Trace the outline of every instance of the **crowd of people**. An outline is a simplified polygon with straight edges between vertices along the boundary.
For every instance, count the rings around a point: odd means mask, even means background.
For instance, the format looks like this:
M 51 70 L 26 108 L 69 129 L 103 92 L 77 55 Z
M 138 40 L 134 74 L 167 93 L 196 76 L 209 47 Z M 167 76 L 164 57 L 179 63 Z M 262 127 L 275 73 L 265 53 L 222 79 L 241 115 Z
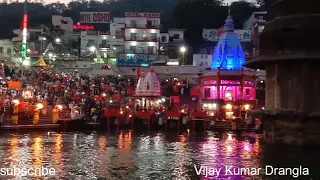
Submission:
M 19 69 L 2 66 L 2 77 L 4 81 L 21 81 L 22 83 L 23 89 L 29 89 L 33 92 L 32 97 L 28 101 L 32 103 L 45 101 L 49 105 L 64 104 L 66 108 L 71 108 L 75 106 L 81 107 L 81 111 L 84 116 L 90 119 L 92 116 L 92 109 L 96 109 L 96 113 L 102 112 L 98 110 L 112 106 L 114 106 L 123 99 L 133 93 L 139 78 L 136 76 L 111 75 L 96 77 L 92 77 L 74 72 L 72 73 L 67 73 L 56 71 L 52 69 L 47 69 L 38 67 L 26 69 L 23 72 Z M 161 86 L 164 94 L 168 96 L 176 94 L 187 94 L 192 86 L 193 85 L 186 80 L 170 79 L 160 79 Z M 22 94 L 17 91 L 9 90 L 3 85 L 2 94 L 3 99 L 10 103 L 15 98 Z

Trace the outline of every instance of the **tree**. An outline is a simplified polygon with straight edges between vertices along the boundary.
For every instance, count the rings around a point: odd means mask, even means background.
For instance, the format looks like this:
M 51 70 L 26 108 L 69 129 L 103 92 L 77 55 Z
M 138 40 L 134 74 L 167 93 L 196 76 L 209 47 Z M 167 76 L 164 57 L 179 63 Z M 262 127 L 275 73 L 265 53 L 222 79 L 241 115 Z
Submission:
M 202 43 L 202 28 L 214 29 L 218 29 L 222 27 L 228 14 L 228 7 L 224 5 L 222 0 L 199 0 L 193 1 L 183 1 L 177 5 L 173 12 L 172 17 L 172 24 L 174 24 L 176 28 L 186 29 L 185 38 L 186 36 L 186 42 L 188 45 L 188 47 L 192 47 L 193 51 L 188 50 L 189 55 L 195 53 L 200 47 Z M 234 2 L 231 6 L 231 13 L 233 17 L 235 24 L 235 28 L 242 28 L 242 24 L 250 17 L 253 12 L 257 10 L 257 7 L 250 3 L 243 1 L 238 2 Z M 193 59 L 190 56 L 189 60 Z
M 268 10 L 274 2 L 279 1 L 277 0 L 256 0 L 257 4 L 259 4 L 264 10 Z
M 233 2 L 231 5 L 231 14 L 236 28 L 237 28 L 241 29 L 243 25 L 244 21 L 245 21 L 251 16 L 253 12 L 255 12 L 259 10 L 255 5 L 246 1 L 240 1 L 236 2 Z

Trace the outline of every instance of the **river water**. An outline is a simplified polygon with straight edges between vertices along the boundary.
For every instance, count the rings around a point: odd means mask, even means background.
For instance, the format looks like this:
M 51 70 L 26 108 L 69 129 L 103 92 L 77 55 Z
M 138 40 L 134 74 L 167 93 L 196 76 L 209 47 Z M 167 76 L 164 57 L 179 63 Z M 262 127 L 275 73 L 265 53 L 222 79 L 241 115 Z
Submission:
M 15 166 L 19 168 L 42 167 L 55 168 L 56 176 L 50 176 L 49 179 L 74 179 L 78 180 L 85 179 L 129 180 L 140 179 L 160 180 L 175 179 L 181 180 L 196 179 L 290 179 L 295 179 L 291 176 L 263 176 L 264 169 L 256 176 L 244 175 L 234 176 L 223 172 L 226 166 L 252 168 L 265 167 L 265 165 L 271 165 L 275 167 L 297 167 L 301 165 L 309 168 L 311 176 L 301 176 L 297 179 L 320 179 L 318 175 L 320 171 L 318 150 L 312 149 L 304 149 L 293 147 L 270 145 L 263 144 L 259 138 L 233 134 L 208 132 L 204 133 L 186 133 L 182 134 L 172 133 L 152 132 L 143 134 L 130 131 L 121 131 L 120 133 L 90 132 L 86 133 L 80 132 L 59 133 L 55 132 L 30 132 L 26 133 L 20 132 L 14 133 L 2 132 L 0 138 L 0 168 L 9 168 Z M 204 177 L 203 173 L 199 177 L 196 170 L 201 167 L 222 168 L 219 177 Z M 3 176 L 0 179 L 14 179 L 17 177 Z M 32 177 L 20 177 L 20 179 L 35 179 Z

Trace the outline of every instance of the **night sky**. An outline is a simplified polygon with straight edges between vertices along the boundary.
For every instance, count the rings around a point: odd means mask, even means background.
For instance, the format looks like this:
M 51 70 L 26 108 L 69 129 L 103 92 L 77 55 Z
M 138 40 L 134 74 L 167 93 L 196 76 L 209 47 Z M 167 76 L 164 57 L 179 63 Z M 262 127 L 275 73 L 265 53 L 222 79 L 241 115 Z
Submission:
M 55 0 L 44 0 L 44 1 L 46 4 L 49 3 L 58 2 Z M 224 0 L 226 4 L 227 3 L 230 3 L 235 1 L 239 1 L 237 0 Z M 72 0 L 60 0 L 58 1 L 64 3 L 68 3 Z M 249 2 L 253 0 L 248 0 Z

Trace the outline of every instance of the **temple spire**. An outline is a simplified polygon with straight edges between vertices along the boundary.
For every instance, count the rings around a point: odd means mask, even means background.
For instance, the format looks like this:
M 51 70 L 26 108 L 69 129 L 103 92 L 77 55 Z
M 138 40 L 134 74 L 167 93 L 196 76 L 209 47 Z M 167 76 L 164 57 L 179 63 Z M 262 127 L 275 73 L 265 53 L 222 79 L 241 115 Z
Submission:
M 225 21 L 224 30 L 224 32 L 233 32 L 234 30 L 234 25 L 233 20 L 231 14 L 231 6 L 228 5 L 228 15 Z

